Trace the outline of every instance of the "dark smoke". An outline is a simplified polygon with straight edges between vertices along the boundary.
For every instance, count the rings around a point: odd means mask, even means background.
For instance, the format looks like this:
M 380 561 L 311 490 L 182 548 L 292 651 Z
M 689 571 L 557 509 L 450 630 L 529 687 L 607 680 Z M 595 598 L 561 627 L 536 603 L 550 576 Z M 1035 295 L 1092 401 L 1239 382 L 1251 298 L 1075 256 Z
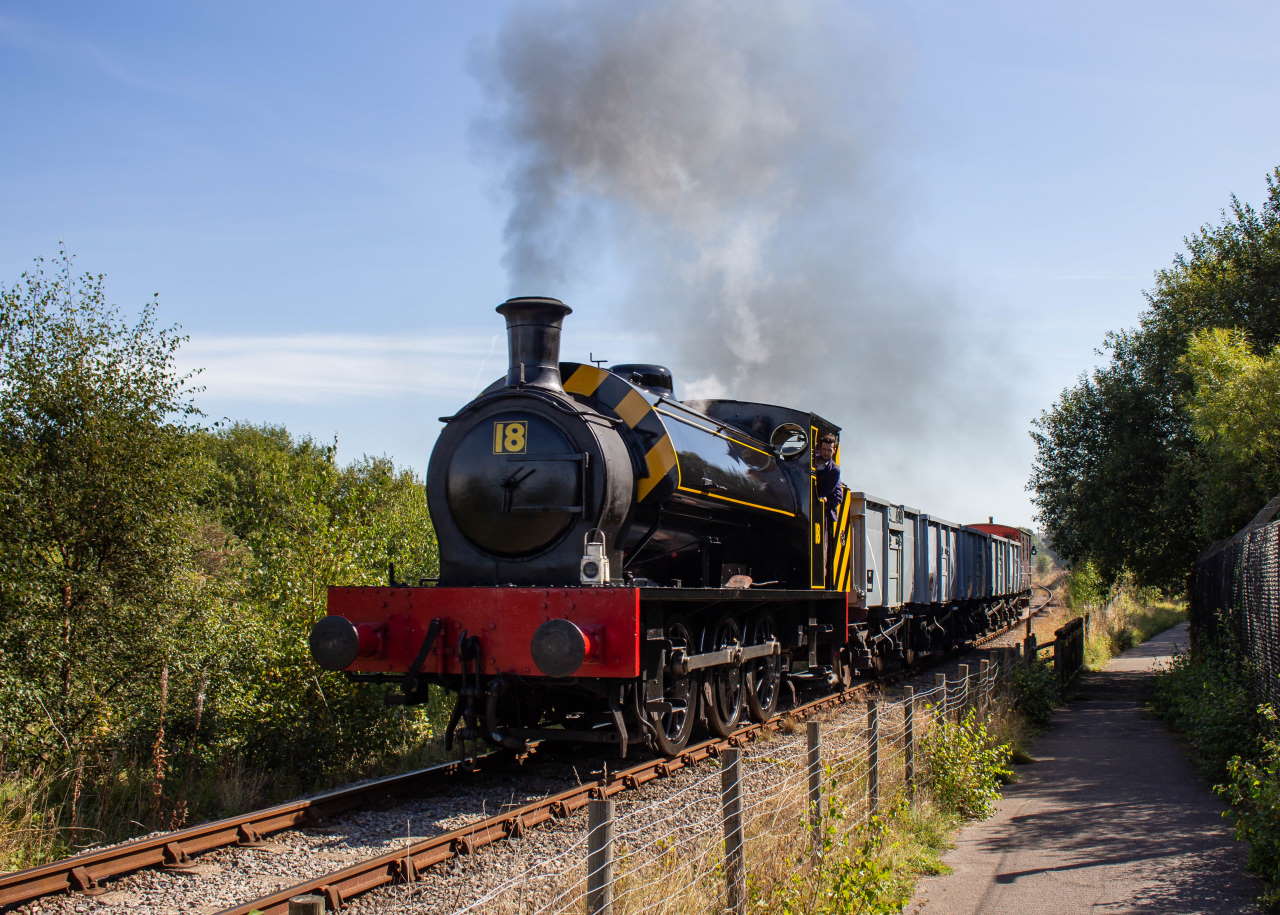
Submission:
M 657 0 L 646 3 L 559 3 L 515 10 L 479 66 L 497 108 L 479 131 L 485 145 L 505 162 L 512 207 L 506 227 L 506 264 L 513 292 L 554 290 L 591 260 L 608 255 L 630 274 L 632 310 L 678 347 L 678 353 L 634 354 L 676 364 L 685 397 L 718 396 L 786 403 L 817 410 L 846 427 L 846 441 L 856 455 L 858 432 L 908 443 L 945 424 L 957 435 L 956 408 L 974 397 L 958 390 L 968 358 L 955 347 L 954 303 L 927 287 L 927 270 L 899 248 L 900 222 L 910 214 L 895 167 L 902 151 L 894 116 L 894 59 L 844 3 L 809 0 L 749 3 L 714 0 Z

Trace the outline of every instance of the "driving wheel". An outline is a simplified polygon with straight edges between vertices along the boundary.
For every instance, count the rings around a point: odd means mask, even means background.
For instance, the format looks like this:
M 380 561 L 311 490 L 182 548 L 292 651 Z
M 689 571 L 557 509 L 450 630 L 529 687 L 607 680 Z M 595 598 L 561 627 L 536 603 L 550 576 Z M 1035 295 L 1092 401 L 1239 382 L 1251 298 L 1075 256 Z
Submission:
M 728 737 L 740 722 L 745 703 L 745 690 L 742 665 L 724 665 L 707 669 L 703 682 L 703 709 L 709 730 L 717 736 Z M 739 625 L 731 618 L 725 617 L 704 633 L 702 651 L 711 652 L 742 643 Z
M 661 700 L 655 704 L 656 708 L 645 711 L 656 732 L 653 736 L 657 752 L 670 756 L 678 754 L 688 743 L 693 730 L 697 712 L 698 692 L 696 674 L 675 675 L 664 665 L 662 676 L 663 687 Z M 681 649 L 687 654 L 693 652 L 691 634 L 683 624 L 677 623 L 667 628 L 666 635 L 672 646 L 672 650 Z
M 770 655 L 760 658 L 753 659 L 745 663 L 745 695 L 747 710 L 753 721 L 763 722 L 773 715 L 778 707 L 781 689 L 781 655 Z M 747 645 L 760 645 L 777 637 L 776 624 L 771 614 L 762 614 L 751 623 Z

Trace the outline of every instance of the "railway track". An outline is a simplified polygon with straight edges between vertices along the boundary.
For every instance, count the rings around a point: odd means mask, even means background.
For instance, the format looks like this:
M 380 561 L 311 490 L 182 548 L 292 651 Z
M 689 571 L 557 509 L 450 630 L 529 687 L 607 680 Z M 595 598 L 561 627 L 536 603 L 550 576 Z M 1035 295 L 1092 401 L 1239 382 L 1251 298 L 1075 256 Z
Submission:
M 511 763 L 511 753 L 495 752 L 467 759 L 441 764 L 208 823 L 125 843 L 0 877 L 0 909 L 8 909 L 47 895 L 72 891 L 94 896 L 105 891 L 105 881 L 148 868 L 187 869 L 198 854 L 229 846 L 256 847 L 273 834 L 318 823 L 343 812 L 380 803 L 388 799 L 428 792 L 464 776 L 496 770 Z M 584 807 L 593 798 L 611 797 L 717 756 L 723 748 L 744 745 L 787 725 L 857 699 L 912 673 L 907 670 L 796 706 L 764 722 L 741 727 L 728 738 L 708 740 L 689 747 L 675 757 L 653 759 L 615 771 L 528 804 L 314 878 L 221 911 L 219 915 L 247 915 L 251 912 L 286 913 L 290 898 L 314 892 L 326 897 L 328 909 L 339 910 L 347 900 L 387 884 L 414 881 L 419 872 L 457 856 L 472 854 L 487 845 L 520 835 L 550 820 L 564 818 Z M 1013 624 L 973 642 L 976 648 L 1012 631 L 1045 609 L 1050 601 L 1049 590 L 1036 585 L 1046 593 L 1046 599 Z
M 32 868 L 0 876 L 0 908 L 14 906 L 56 893 L 74 890 L 91 896 L 104 892 L 103 881 L 150 867 L 186 868 L 194 864 L 193 857 L 206 851 L 235 845 L 246 847 L 260 846 L 268 835 L 311 824 L 358 807 L 378 803 L 385 799 L 426 791 L 465 775 L 493 769 L 510 761 L 510 754 L 492 753 L 476 757 L 432 766 L 223 819 L 106 848 Z

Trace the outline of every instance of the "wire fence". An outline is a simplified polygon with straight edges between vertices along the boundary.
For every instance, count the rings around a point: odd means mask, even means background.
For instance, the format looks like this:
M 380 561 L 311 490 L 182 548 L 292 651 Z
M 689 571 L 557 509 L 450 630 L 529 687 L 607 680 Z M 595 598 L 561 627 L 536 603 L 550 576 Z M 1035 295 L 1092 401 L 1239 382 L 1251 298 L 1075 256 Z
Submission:
M 777 739 L 720 751 L 719 769 L 687 771 L 677 790 L 651 792 L 649 797 L 592 800 L 582 831 L 556 853 L 536 862 L 452 913 L 486 913 L 622 915 L 629 913 L 664 915 L 694 911 L 747 912 L 748 896 L 758 901 L 821 864 L 824 855 L 857 840 L 876 815 L 912 802 L 927 773 L 924 747 L 932 730 L 944 719 L 957 720 L 972 710 L 984 716 L 997 706 L 1021 651 L 991 648 L 980 666 L 961 665 L 958 676 L 938 675 L 934 686 L 926 690 L 904 689 L 823 722 L 807 721 L 803 730 Z
M 1276 497 L 1260 512 L 1251 523 L 1233 537 L 1212 546 L 1200 556 L 1193 573 L 1191 591 L 1191 624 L 1196 638 L 1225 626 L 1229 628 L 1248 659 L 1251 683 L 1256 700 L 1280 705 L 1280 520 L 1272 520 L 1280 510 L 1280 497 Z

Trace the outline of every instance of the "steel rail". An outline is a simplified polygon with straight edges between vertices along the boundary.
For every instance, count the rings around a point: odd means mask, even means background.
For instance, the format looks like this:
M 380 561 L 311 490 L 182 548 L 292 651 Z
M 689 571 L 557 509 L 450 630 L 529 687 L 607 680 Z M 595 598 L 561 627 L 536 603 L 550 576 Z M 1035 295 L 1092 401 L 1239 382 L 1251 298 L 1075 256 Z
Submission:
M 844 704 L 913 672 L 909 669 L 874 681 L 867 681 L 792 708 L 761 723 L 754 723 L 737 730 L 729 737 L 709 740 L 689 747 L 676 756 L 646 761 L 550 796 L 402 848 L 380 854 L 337 871 L 315 877 L 264 896 L 220 910 L 216 915 L 287 915 L 291 898 L 314 893 L 324 897 L 327 911 L 340 911 L 349 899 L 390 884 L 416 882 L 419 872 L 461 855 L 469 855 L 492 843 L 521 836 L 528 830 L 551 820 L 565 818 L 586 806 L 590 800 L 607 798 L 717 756 L 722 750 L 755 741 L 766 732 L 779 730 L 789 723 Z M 1048 601 L 1002 629 L 972 643 L 974 649 L 1016 628 L 1048 606 Z
M 261 844 L 264 836 L 310 823 L 384 797 L 408 793 L 468 773 L 486 770 L 509 758 L 509 754 L 496 753 L 435 765 L 239 815 L 90 852 L 32 868 L 0 875 L 0 908 L 17 905 L 49 894 L 74 890 L 93 896 L 105 891 L 100 881 L 161 864 L 175 870 L 190 866 L 192 855 L 231 845 L 252 846 Z

